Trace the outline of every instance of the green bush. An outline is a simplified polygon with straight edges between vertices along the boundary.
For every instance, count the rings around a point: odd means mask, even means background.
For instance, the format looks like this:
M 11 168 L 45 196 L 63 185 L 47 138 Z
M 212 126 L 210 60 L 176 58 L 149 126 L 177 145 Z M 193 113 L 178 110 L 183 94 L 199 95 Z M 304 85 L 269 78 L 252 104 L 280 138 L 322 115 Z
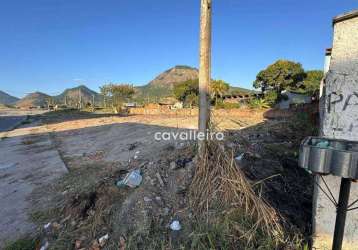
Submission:
M 251 99 L 248 104 L 249 107 L 253 109 L 259 109 L 270 108 L 270 104 L 265 101 L 267 100 L 261 99 Z
M 279 97 L 276 91 L 268 91 L 265 95 L 264 99 L 267 104 L 271 106 L 275 105 L 277 102 L 279 98 Z

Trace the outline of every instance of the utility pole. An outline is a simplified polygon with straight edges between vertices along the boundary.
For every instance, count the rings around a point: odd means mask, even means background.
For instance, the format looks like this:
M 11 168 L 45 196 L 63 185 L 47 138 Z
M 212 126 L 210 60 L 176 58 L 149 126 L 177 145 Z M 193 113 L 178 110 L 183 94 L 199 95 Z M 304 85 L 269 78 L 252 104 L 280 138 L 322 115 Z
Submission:
M 93 93 L 92 98 L 92 107 L 93 113 L 95 110 L 95 106 L 94 108 L 95 102 L 95 97 Z
M 201 6 L 200 29 L 200 55 L 199 78 L 199 122 L 198 126 L 199 130 L 199 133 L 204 133 L 206 137 L 209 123 L 210 119 L 210 110 L 209 87 L 211 79 L 211 32 L 212 0 L 201 0 Z M 206 138 L 204 140 L 199 140 L 199 157 L 202 157 L 205 151 L 206 142 Z
M 79 110 L 83 109 L 82 108 L 82 98 L 81 93 L 81 89 L 80 87 L 78 91 L 79 91 L 78 95 L 79 93 Z

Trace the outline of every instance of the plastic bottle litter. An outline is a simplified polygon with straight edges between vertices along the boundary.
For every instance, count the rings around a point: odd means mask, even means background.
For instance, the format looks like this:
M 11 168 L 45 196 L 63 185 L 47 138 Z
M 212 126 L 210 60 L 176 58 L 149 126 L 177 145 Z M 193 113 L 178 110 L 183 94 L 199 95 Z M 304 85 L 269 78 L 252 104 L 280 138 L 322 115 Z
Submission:
M 170 227 L 173 231 L 177 231 L 181 230 L 181 226 L 179 221 L 178 220 L 174 220 L 170 225 Z
M 140 170 L 134 170 L 129 173 L 121 180 L 120 180 L 115 184 L 119 187 L 127 186 L 132 188 L 136 187 L 140 185 L 142 181 L 142 177 L 140 173 Z

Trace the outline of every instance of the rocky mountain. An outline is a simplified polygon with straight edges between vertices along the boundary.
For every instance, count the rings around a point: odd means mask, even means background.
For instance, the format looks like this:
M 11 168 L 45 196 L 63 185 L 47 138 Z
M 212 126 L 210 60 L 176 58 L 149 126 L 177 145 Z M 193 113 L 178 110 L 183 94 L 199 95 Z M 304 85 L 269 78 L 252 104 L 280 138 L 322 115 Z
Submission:
M 160 74 L 147 84 L 147 85 L 136 87 L 137 91 L 135 98 L 139 101 L 148 101 L 152 102 L 161 100 L 165 97 L 172 96 L 173 94 L 173 88 L 175 84 L 194 79 L 198 79 L 198 69 L 188 66 L 183 66 L 179 65 L 169 69 Z M 255 91 L 243 88 L 231 86 L 227 94 L 249 94 L 255 93 Z
M 163 86 L 172 88 L 176 83 L 180 83 L 185 81 L 188 80 L 197 79 L 198 77 L 198 70 L 189 66 L 185 66 L 179 65 L 165 71 L 157 76 L 156 78 L 151 81 L 150 81 L 148 85 L 153 86 Z
M 42 106 L 43 107 L 47 106 L 47 104 L 51 96 L 48 95 L 40 92 L 35 92 L 27 95 L 26 96 L 15 103 L 16 106 L 22 108 L 26 108 Z
M 0 104 L 11 105 L 16 103 L 19 99 L 19 98 L 12 96 L 0 90 Z
M 167 70 L 161 73 L 146 85 L 142 86 L 136 87 L 137 92 L 135 96 L 138 100 L 144 100 L 157 101 L 164 97 L 171 96 L 173 91 L 173 86 L 178 83 L 184 82 L 184 81 L 198 78 L 198 69 L 189 66 L 179 65 Z
M 64 90 L 64 92 L 57 96 L 53 97 L 56 102 L 57 103 L 66 104 L 70 106 L 75 106 L 79 102 L 79 98 L 83 99 L 82 100 L 82 103 L 85 104 L 92 103 L 94 97 L 95 104 L 99 104 L 102 100 L 101 95 L 98 93 L 94 91 L 83 85 L 81 85 L 77 87 Z

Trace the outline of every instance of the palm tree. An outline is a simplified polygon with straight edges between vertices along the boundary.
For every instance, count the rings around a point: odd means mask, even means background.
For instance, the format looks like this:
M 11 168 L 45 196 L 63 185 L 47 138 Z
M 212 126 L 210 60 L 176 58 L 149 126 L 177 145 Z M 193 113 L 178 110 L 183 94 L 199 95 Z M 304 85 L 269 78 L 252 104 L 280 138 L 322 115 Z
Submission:
M 210 87 L 211 93 L 211 98 L 214 99 L 215 99 L 215 105 L 217 102 L 218 97 L 222 97 L 229 89 L 229 84 L 222 80 L 213 80 L 211 83 Z

